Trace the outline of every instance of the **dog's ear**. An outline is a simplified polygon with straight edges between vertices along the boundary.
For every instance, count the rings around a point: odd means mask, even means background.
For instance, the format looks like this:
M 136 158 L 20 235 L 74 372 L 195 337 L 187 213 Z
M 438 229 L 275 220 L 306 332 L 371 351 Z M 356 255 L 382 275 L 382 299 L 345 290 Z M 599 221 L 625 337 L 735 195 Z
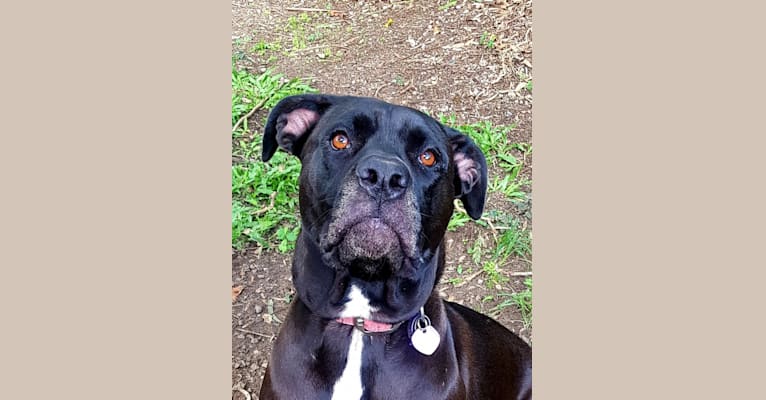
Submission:
M 307 94 L 290 96 L 282 99 L 270 112 L 264 131 L 262 147 L 262 161 L 268 161 L 276 151 L 279 146 L 294 155 L 299 155 L 302 147 L 310 133 L 323 114 L 334 101 L 334 96 Z
M 486 197 L 487 185 L 487 166 L 484 154 L 471 138 L 452 128 L 445 127 L 446 132 L 453 150 L 453 160 L 455 171 L 455 197 L 460 199 L 470 217 L 476 220 L 480 218 L 483 212 Z

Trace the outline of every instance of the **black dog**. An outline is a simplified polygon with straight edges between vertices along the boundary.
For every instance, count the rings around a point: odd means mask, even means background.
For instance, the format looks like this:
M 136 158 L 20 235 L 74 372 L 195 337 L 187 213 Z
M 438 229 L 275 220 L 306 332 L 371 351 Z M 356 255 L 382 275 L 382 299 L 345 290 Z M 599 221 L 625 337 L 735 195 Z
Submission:
M 267 162 L 279 147 L 299 157 L 302 163 L 299 200 L 302 225 L 293 260 L 292 275 L 297 294 L 277 338 L 260 394 L 261 400 L 280 399 L 531 399 L 531 349 L 525 342 L 492 319 L 460 305 L 442 300 L 434 290 L 445 265 L 443 237 L 453 210 L 453 199 L 459 198 L 471 218 L 478 219 L 483 212 L 487 182 L 487 165 L 483 154 L 471 139 L 415 110 L 369 98 L 322 95 L 301 95 L 285 98 L 272 110 L 265 128 L 262 159 Z

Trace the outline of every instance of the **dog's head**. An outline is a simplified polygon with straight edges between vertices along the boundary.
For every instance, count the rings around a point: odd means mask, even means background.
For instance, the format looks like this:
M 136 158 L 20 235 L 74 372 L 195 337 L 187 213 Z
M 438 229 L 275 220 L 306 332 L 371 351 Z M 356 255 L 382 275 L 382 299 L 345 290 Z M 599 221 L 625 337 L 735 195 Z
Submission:
M 481 216 L 486 195 L 487 169 L 484 155 L 471 139 L 416 110 L 369 98 L 323 95 L 299 95 L 282 99 L 271 112 L 265 128 L 262 159 L 267 162 L 279 147 L 300 158 L 303 165 L 300 180 L 300 205 L 303 235 L 308 235 L 315 243 L 325 265 L 373 288 L 380 287 L 380 306 L 389 306 L 389 315 L 410 312 L 410 306 L 392 307 L 397 301 L 386 286 L 412 294 L 406 304 L 423 301 L 431 291 L 439 274 L 439 248 L 453 209 L 453 198 L 459 198 L 470 216 L 476 220 Z

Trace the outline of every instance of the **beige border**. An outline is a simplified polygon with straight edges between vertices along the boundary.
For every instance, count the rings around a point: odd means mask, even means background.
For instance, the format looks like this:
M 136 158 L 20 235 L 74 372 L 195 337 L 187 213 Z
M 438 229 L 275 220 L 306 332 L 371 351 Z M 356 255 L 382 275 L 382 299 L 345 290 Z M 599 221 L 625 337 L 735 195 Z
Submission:
M 762 11 L 746 9 L 744 1 L 733 4 L 697 2 L 581 2 L 539 1 L 535 3 L 534 206 L 535 313 L 534 390 L 536 399 L 765 399 L 761 375 L 763 368 L 763 265 L 764 183 L 763 146 L 751 142 L 756 132 L 763 143 L 764 72 Z
M 1 96 L 5 98 L 0 141 L 2 192 L 0 270 L 1 359 L 0 399 L 48 398 L 79 399 L 222 399 L 230 397 L 230 133 L 230 5 L 226 3 L 173 1 L 169 2 L 34 2 L 2 7 L 3 70 Z
M 535 4 L 535 394 L 536 399 L 760 398 L 763 351 L 762 288 L 763 190 L 762 144 L 747 135 L 762 132 L 762 10 L 743 9 L 743 4 L 571 2 L 542 1 Z M 177 2 L 114 5 L 17 3 L 2 23 L 4 114 L 0 148 L 3 189 L 0 300 L 3 322 L 0 398 L 223 398 L 230 396 L 229 143 L 229 124 L 230 5 Z

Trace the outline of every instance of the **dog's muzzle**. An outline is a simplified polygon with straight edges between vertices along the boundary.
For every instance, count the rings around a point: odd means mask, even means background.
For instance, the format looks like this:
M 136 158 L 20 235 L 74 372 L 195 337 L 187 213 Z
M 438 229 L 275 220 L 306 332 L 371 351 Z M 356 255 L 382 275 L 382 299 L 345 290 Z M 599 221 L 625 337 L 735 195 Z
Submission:
M 416 204 L 415 197 L 409 183 L 409 173 L 393 164 L 360 163 L 357 170 L 348 174 L 344 180 L 340 197 L 333 208 L 326 233 L 321 240 L 321 246 L 326 253 L 340 263 L 339 267 L 345 268 L 361 266 L 372 274 L 382 265 L 388 265 L 393 270 L 397 270 L 405 258 L 417 258 L 417 241 L 421 220 Z

